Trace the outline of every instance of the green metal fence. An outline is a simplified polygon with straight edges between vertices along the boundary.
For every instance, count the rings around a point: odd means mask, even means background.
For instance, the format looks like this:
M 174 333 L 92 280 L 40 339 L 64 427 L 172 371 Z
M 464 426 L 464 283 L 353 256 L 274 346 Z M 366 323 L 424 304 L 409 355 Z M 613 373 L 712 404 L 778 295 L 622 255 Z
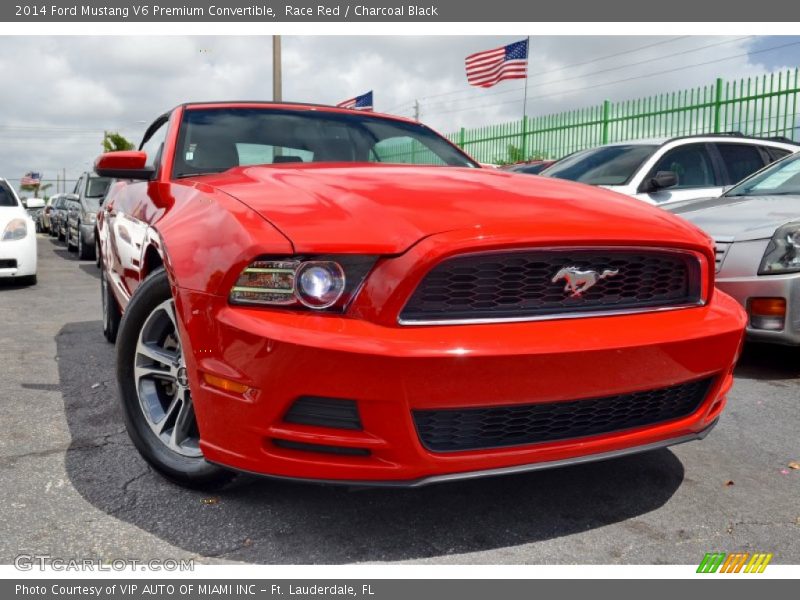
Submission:
M 473 129 L 463 129 L 446 136 L 480 162 L 493 163 L 514 162 L 523 158 L 559 158 L 575 151 L 617 141 L 723 132 L 740 132 L 746 135 L 798 139 L 797 108 L 798 92 L 798 69 L 732 81 L 718 79 L 712 85 L 615 103 L 606 101 L 596 106 Z

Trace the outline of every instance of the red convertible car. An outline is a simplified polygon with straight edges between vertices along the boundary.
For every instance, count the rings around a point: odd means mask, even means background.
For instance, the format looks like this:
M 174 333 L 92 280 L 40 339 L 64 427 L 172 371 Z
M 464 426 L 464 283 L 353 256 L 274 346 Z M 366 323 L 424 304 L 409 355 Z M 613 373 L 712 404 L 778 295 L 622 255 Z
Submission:
M 151 124 L 138 151 L 105 153 L 95 163 L 97 174 L 117 179 L 97 219 L 105 336 L 117 344 L 117 376 L 128 432 L 141 454 L 167 478 L 195 488 L 221 485 L 236 471 L 299 479 L 406 486 L 517 472 L 609 458 L 703 438 L 720 417 L 742 341 L 745 318 L 739 304 L 714 288 L 714 252 L 710 239 L 695 227 L 663 211 L 605 190 L 553 179 L 530 180 L 525 176 L 484 168 L 426 126 L 404 119 L 316 105 L 233 102 L 183 104 Z

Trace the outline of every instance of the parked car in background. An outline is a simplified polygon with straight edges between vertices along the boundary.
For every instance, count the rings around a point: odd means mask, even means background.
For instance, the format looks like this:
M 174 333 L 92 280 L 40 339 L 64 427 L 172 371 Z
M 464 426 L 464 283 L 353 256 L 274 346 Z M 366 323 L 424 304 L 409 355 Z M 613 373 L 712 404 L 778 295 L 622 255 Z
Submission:
M 51 214 L 55 203 L 62 194 L 58 193 L 51 196 L 47 199 L 45 206 L 39 217 L 40 220 L 39 225 L 40 232 L 50 233 L 51 229 Z
M 0 178 L 0 278 L 12 278 L 26 284 L 35 284 L 37 279 L 37 242 L 35 232 L 35 225 L 12 186 L 4 179 Z
M 542 171 L 542 175 L 596 185 L 637 198 L 651 204 L 660 205 L 699 198 L 717 197 L 727 188 L 774 161 L 800 149 L 800 145 L 785 139 L 767 139 L 728 134 L 677 137 L 668 139 L 640 140 L 616 143 L 577 152 L 560 160 L 552 166 Z
M 748 312 L 747 336 L 756 340 L 786 344 L 800 345 L 800 155 L 793 155 L 779 161 L 740 183 L 718 198 L 676 204 L 669 209 L 703 229 L 714 238 L 716 246 L 717 287 L 737 299 Z
M 553 165 L 557 161 L 553 160 L 534 160 L 532 161 L 517 163 L 501 167 L 501 169 L 511 172 L 529 174 L 534 174 L 532 175 L 540 174 L 545 169 Z
M 45 200 L 41 198 L 26 198 L 22 203 L 31 219 L 34 223 L 36 233 L 41 232 L 40 223 L 41 215 L 45 206 Z
M 73 191 L 73 195 L 78 201 L 68 203 L 66 219 L 66 244 L 69 251 L 77 251 L 80 260 L 95 259 L 95 233 L 97 213 L 109 187 L 111 179 L 86 172 L 81 175 L 77 182 Z
M 65 238 L 65 234 L 67 207 L 71 194 L 62 194 L 54 203 L 50 214 L 51 226 L 50 235 L 63 241 Z
M 230 479 L 232 469 L 281 477 L 408 486 L 540 469 L 645 451 L 706 436 L 722 412 L 744 331 L 744 312 L 732 298 L 713 290 L 714 251 L 708 236 L 671 214 L 606 190 L 482 168 L 445 139 L 417 121 L 331 107 L 255 102 L 184 104 L 159 117 L 147 130 L 139 151 L 105 153 L 96 160 L 96 173 L 120 179 L 97 217 L 102 261 L 100 282 L 105 336 L 116 341 L 116 373 L 127 431 L 139 452 L 162 474 L 189 487 L 217 486 Z M 397 140 L 426 150 L 397 156 Z

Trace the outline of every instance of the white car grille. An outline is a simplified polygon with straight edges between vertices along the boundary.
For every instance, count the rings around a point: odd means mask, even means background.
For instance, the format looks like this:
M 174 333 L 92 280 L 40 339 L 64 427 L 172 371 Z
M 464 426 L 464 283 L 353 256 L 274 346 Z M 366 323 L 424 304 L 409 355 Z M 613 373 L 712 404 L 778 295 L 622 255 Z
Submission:
M 719 272 L 721 269 L 726 256 L 733 242 L 732 240 L 728 240 L 717 239 L 715 242 L 715 262 L 716 266 L 715 271 Z

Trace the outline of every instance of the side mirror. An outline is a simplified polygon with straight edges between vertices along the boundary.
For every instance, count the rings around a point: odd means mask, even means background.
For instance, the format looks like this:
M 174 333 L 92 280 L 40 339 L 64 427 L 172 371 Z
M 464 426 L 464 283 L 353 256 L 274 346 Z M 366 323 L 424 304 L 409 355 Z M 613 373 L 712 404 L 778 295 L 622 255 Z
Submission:
M 43 208 L 45 205 L 45 201 L 41 198 L 29 198 L 26 204 L 26 208 L 30 209 L 34 209 Z
M 676 173 L 672 171 L 658 171 L 654 176 L 648 179 L 643 182 L 641 191 L 645 193 L 667 188 L 677 185 L 678 181 L 678 177 Z
M 70 193 L 65 195 L 65 200 L 78 202 L 79 200 L 79 194 Z
M 132 180 L 143 180 L 148 181 L 153 179 L 155 175 L 155 169 L 151 166 L 146 165 L 147 157 L 145 152 L 139 151 L 118 151 L 107 153 L 99 156 L 95 162 L 94 167 L 95 172 L 101 176 L 119 179 Z

